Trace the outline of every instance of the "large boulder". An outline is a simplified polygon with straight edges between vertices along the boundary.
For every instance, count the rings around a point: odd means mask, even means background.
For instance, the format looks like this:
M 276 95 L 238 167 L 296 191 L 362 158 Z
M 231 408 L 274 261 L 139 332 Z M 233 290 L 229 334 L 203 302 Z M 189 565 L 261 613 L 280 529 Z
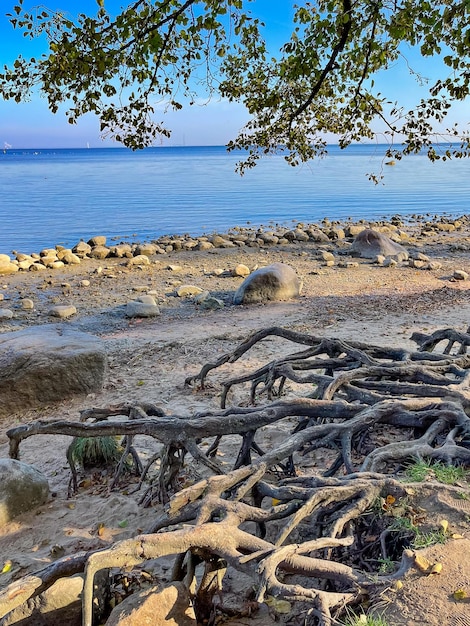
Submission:
M 260 303 L 268 301 L 286 300 L 299 295 L 302 285 L 295 271 L 291 266 L 281 263 L 273 263 L 275 264 L 260 268 L 247 277 L 236 292 L 233 300 L 234 304 L 247 304 Z
M 0 459 L 0 527 L 10 521 L 15 517 L 45 503 L 49 493 L 49 488 L 47 480 L 38 470 L 31 466 L 16 460 L 10 459 Z
M 352 245 L 351 250 L 352 255 L 364 258 L 373 259 L 379 255 L 386 257 L 397 256 L 402 260 L 406 260 L 409 256 L 407 250 L 399 244 L 393 241 L 383 233 L 370 229 L 365 229 L 357 235 Z
M 76 394 L 86 394 L 101 390 L 107 367 L 107 358 L 103 343 L 98 337 L 71 329 L 61 323 L 49 325 L 31 327 L 25 330 L 0 334 L 0 416 L 45 404 L 62 400 Z

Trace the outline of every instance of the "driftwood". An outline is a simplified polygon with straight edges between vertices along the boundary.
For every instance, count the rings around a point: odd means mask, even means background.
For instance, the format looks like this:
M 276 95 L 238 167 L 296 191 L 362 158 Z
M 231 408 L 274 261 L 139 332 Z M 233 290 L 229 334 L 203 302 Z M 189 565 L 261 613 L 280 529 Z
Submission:
M 271 327 L 252 336 L 232 352 L 205 366 L 186 383 L 204 385 L 209 373 L 235 361 L 265 337 L 278 336 L 309 347 L 272 362 L 253 372 L 222 382 L 222 409 L 189 416 L 168 416 L 154 405 L 132 406 L 127 404 L 83 411 L 79 422 L 38 421 L 8 430 L 11 457 L 18 458 L 21 441 L 31 436 L 56 434 L 86 437 L 121 435 L 127 438 L 126 455 L 132 450 L 133 436 L 144 434 L 154 438 L 157 452 L 142 472 L 146 478 L 151 464 L 159 460 L 159 471 L 142 498 L 147 505 L 158 499 L 165 504 L 164 511 L 144 534 L 86 556 L 86 580 L 83 598 L 83 625 L 92 625 L 93 577 L 98 570 L 111 567 L 132 567 L 146 560 L 175 555 L 174 580 L 184 580 L 194 592 L 194 603 L 200 619 L 210 619 L 214 594 L 218 592 L 227 566 L 250 575 L 257 586 L 257 602 L 262 602 L 266 594 L 305 603 L 311 608 L 312 624 L 333 625 L 333 616 L 345 605 L 373 592 L 374 588 L 401 576 L 414 560 L 406 550 L 401 564 L 391 576 L 373 578 L 360 568 L 341 562 L 357 548 L 357 519 L 381 497 L 404 495 L 403 485 L 390 474 L 414 458 L 428 458 L 450 463 L 470 464 L 469 374 L 470 358 L 466 353 L 470 336 L 447 329 L 430 336 L 416 335 L 417 352 L 315 337 Z M 336 458 L 322 475 L 295 476 L 303 458 L 322 448 L 336 449 Z M 9 588 L 0 595 L 0 617 L 49 584 L 50 573 L 37 573 L 41 584 L 18 587 L 30 590 L 19 594 Z M 255 403 L 263 390 L 269 400 L 288 392 L 284 398 L 259 406 L 224 408 L 230 388 L 248 382 L 250 400 Z M 208 477 L 179 492 L 177 479 L 186 454 L 205 467 Z M 288 418 L 296 420 L 290 435 L 273 449 L 263 449 L 262 429 L 273 428 Z M 231 467 L 219 464 L 214 455 L 226 437 L 240 436 L 240 444 Z M 376 443 L 390 426 L 403 430 L 403 438 L 380 446 Z M 195 562 L 203 563 L 204 573 L 195 584 Z M 444 354 L 432 351 L 445 340 Z M 113 420 L 118 415 L 128 419 Z

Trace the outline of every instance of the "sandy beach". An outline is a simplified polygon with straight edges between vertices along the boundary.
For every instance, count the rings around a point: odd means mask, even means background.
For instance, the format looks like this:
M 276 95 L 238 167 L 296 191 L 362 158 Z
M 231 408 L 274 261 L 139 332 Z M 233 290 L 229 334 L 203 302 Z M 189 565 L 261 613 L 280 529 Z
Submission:
M 39 419 L 77 420 L 81 409 L 123 403 L 153 402 L 172 415 L 193 415 L 199 411 L 219 408 L 220 384 L 222 377 L 253 369 L 279 355 L 293 351 L 288 342 L 269 340 L 260 344 L 243 359 L 216 372 L 204 393 L 183 384 L 186 377 L 197 373 L 202 365 L 232 350 L 252 332 L 274 325 L 305 333 L 388 346 L 415 348 L 410 335 L 450 327 L 465 333 L 470 324 L 470 280 L 456 279 L 455 271 L 470 272 L 470 224 L 463 222 L 457 230 L 424 229 L 425 220 L 401 227 L 407 234 L 402 243 L 415 259 L 424 254 L 439 269 L 426 269 L 408 262 L 386 267 L 369 260 L 348 256 L 348 238 L 319 243 L 311 241 L 272 246 L 217 248 L 206 251 L 181 251 L 152 256 L 150 265 L 129 268 L 122 258 L 88 259 L 79 264 L 42 272 L 20 272 L 0 278 L 0 307 L 13 310 L 13 318 L 0 321 L 0 333 L 59 321 L 47 314 L 53 304 L 75 305 L 77 313 L 60 323 L 98 336 L 104 340 L 110 367 L 103 390 L 87 397 L 73 397 L 56 405 L 26 410 L 3 419 L 0 425 L 0 457 L 8 457 L 7 429 L 15 425 Z M 63 554 L 99 547 L 135 534 L 148 526 L 156 514 L 153 508 L 144 509 L 137 504 L 138 497 L 121 488 L 108 495 L 106 482 L 87 482 L 84 477 L 77 495 L 67 498 L 69 474 L 65 453 L 70 437 L 32 437 L 21 445 L 21 460 L 33 464 L 46 475 L 53 495 L 45 506 L 0 528 L 0 556 L 13 562 L 12 570 L 2 578 L 3 585 L 50 562 L 56 550 Z M 279 261 L 293 267 L 303 282 L 301 297 L 287 301 L 245 306 L 233 306 L 232 297 L 244 278 L 232 274 L 238 263 L 253 269 Z M 162 314 L 149 319 L 125 317 L 126 304 L 143 293 L 153 294 Z M 206 310 L 191 297 L 178 297 L 175 290 L 182 285 L 195 285 L 225 303 L 222 309 Z M 153 454 L 153 441 L 143 436 L 138 444 L 144 458 Z M 430 621 L 409 618 L 402 624 L 438 624 L 437 617 Z M 230 398 L 234 405 L 247 400 L 238 389 Z M 327 264 L 321 253 L 329 251 L 334 255 L 334 264 Z M 25 311 L 21 302 L 31 298 L 35 308 Z M 468 537 L 470 530 L 462 523 L 461 533 Z M 285 434 L 273 433 L 273 444 Z M 197 476 L 200 467 L 190 468 Z

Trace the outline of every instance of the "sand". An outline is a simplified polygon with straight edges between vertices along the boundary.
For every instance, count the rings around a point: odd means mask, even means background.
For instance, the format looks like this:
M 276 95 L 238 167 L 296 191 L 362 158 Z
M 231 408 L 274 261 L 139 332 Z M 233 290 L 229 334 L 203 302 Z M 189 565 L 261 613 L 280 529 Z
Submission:
M 1 323 L 0 332 L 16 330 L 32 325 L 58 322 L 47 314 L 51 304 L 75 304 L 78 313 L 64 322 L 71 327 L 101 336 L 108 352 L 110 368 L 103 390 L 88 397 L 73 397 L 56 405 L 12 414 L 0 424 L 0 457 L 8 456 L 7 428 L 39 418 L 77 420 L 81 409 L 125 402 L 153 402 L 169 413 L 188 416 L 202 410 L 219 408 L 220 383 L 223 377 L 257 367 L 281 353 L 291 352 L 293 347 L 284 341 L 264 341 L 238 363 L 223 368 L 210 378 L 210 387 L 202 394 L 183 384 L 187 376 L 197 373 L 202 365 L 233 349 L 252 332 L 269 326 L 281 326 L 318 336 L 334 337 L 391 346 L 415 347 L 410 338 L 414 331 L 429 332 L 448 326 L 465 332 L 470 324 L 470 281 L 454 280 L 454 270 L 470 271 L 470 232 L 465 230 L 422 238 L 415 226 L 407 248 L 425 254 L 443 266 L 437 270 L 418 269 L 407 266 L 381 267 L 368 260 L 356 259 L 358 267 L 339 267 L 342 249 L 334 243 L 322 247 L 311 242 L 277 247 L 222 249 L 205 252 L 177 252 L 152 259 L 151 266 L 127 269 L 121 259 L 88 260 L 79 265 L 42 273 L 22 272 L 0 278 L 1 307 L 14 309 L 14 319 Z M 103 476 L 83 477 L 80 489 L 72 498 L 68 497 L 69 472 L 64 451 L 71 439 L 64 436 L 28 438 L 21 446 L 21 460 L 35 465 L 49 480 L 52 494 L 47 504 L 0 529 L 0 560 L 12 560 L 12 571 L 2 575 L 2 585 L 42 567 L 59 555 L 102 546 L 145 530 L 157 514 L 155 509 L 138 506 L 139 494 L 129 494 L 130 489 L 119 489 L 108 495 L 107 480 Z M 293 266 L 303 281 L 302 296 L 291 301 L 239 307 L 231 305 L 231 297 L 243 279 L 229 275 L 238 262 L 252 268 L 280 261 Z M 148 290 L 156 295 L 162 315 L 151 319 L 126 319 L 125 304 Z M 195 304 L 194 299 L 176 297 L 175 290 L 179 284 L 195 284 L 225 302 L 224 309 L 208 311 Z M 154 441 L 143 437 L 137 443 L 144 458 L 153 454 Z M 328 268 L 319 257 L 320 249 L 330 249 L 335 253 L 336 264 Z M 21 310 L 21 299 L 30 297 L 34 303 L 33 311 Z M 442 621 L 403 621 L 408 625 L 446 623 Z M 238 392 L 231 398 L 234 403 L 246 401 Z M 83 279 L 91 282 L 83 287 Z M 169 269 L 170 264 L 181 269 Z

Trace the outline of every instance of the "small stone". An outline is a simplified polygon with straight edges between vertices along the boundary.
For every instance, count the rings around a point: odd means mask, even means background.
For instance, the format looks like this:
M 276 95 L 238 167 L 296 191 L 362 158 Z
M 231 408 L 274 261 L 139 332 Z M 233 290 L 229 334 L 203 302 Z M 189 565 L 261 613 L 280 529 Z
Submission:
M 469 276 L 469 274 L 463 270 L 455 270 L 453 274 L 453 276 L 454 280 L 463 281 L 464 281 L 468 280 Z
M 224 302 L 216 297 L 210 296 L 206 298 L 201 302 L 201 308 L 209 310 L 213 310 L 220 309 L 224 307 Z
M 69 317 L 77 313 L 76 307 L 72 305 L 57 305 L 50 308 L 48 313 L 50 316 L 57 317 L 64 319 Z
M 375 257 L 374 261 L 377 265 L 382 266 L 384 265 L 386 258 L 384 255 L 380 255 L 380 254 Z
M 197 249 L 201 251 L 206 251 L 214 248 L 213 244 L 211 242 L 207 241 L 199 241 L 199 242 L 197 245 Z
M 176 273 L 180 272 L 184 269 L 181 266 L 177 265 L 168 265 L 167 268 L 169 270 Z
M 93 247 L 90 253 L 89 253 L 92 258 L 99 259 L 101 260 L 107 258 L 110 254 L 111 252 L 109 248 L 103 245 L 98 245 Z
M 430 261 L 427 265 L 425 269 L 432 270 L 438 270 L 442 269 L 442 265 L 440 262 L 434 261 Z
M 0 321 L 4 320 L 8 320 L 13 318 L 13 311 L 9 309 L 4 309 L 0 308 Z
M 34 301 L 28 298 L 23 298 L 25 299 L 21 300 L 21 308 L 24 310 L 33 310 L 34 308 Z
M 321 251 L 320 253 L 320 257 L 323 261 L 327 262 L 328 261 L 333 261 L 334 263 L 335 258 L 333 254 L 331 252 L 327 251 Z
M 130 318 L 138 317 L 145 318 L 154 317 L 160 315 L 160 311 L 153 298 L 150 297 L 153 302 L 145 302 L 141 301 L 141 299 L 128 302 L 126 306 L 126 316 Z M 143 299 L 145 296 L 142 296 Z
M 4 299 L 4 294 L 0 293 L 0 301 L 3 301 Z
M 395 258 L 389 257 L 388 257 L 384 260 L 383 265 L 384 267 L 388 267 L 392 268 L 397 267 L 398 263 Z
M 138 266 L 150 265 L 150 260 L 148 256 L 144 255 L 138 255 L 134 257 L 130 259 L 129 259 L 126 265 L 127 267 Z
M 250 268 L 243 264 L 238 264 L 231 272 L 233 277 L 242 277 L 244 278 L 250 274 Z
M 80 284 L 81 287 L 86 287 L 90 286 L 90 281 L 86 279 L 82 279 L 84 280 L 81 280 L 79 284 Z
M 185 297 L 194 296 L 199 294 L 203 292 L 203 289 L 199 287 L 194 285 L 190 285 L 186 284 L 187 285 L 182 285 L 176 289 L 176 293 L 178 297 Z
M 46 266 L 41 263 L 33 263 L 29 268 L 30 271 L 43 271 L 47 270 Z
M 91 246 L 105 246 L 106 244 L 106 236 L 94 236 L 86 243 Z

